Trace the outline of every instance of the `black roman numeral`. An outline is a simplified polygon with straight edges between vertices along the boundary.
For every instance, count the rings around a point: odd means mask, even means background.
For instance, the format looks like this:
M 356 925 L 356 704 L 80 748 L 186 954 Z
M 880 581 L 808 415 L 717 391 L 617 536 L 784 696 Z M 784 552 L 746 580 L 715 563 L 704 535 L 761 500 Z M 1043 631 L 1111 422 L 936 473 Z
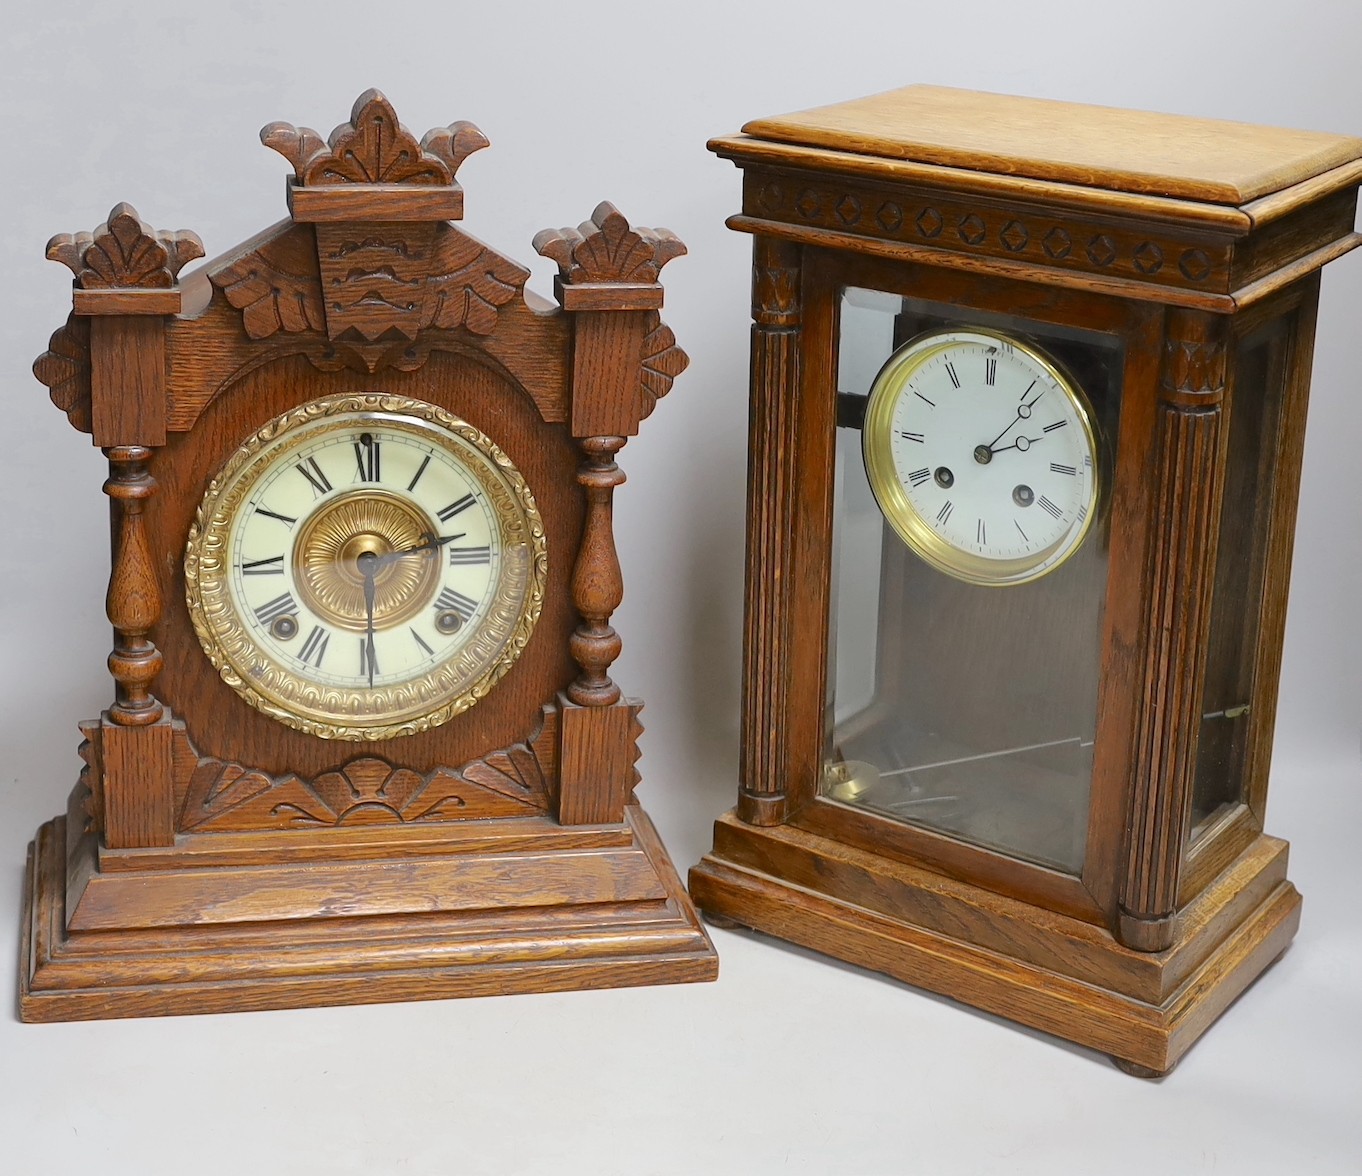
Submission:
M 280 555 L 259 560 L 243 562 L 240 566 L 241 574 L 246 575 L 260 575 L 283 574 L 284 568 L 283 564 L 284 556 Z
M 433 656 L 434 650 L 425 642 L 417 631 L 413 628 L 408 629 L 417 644 L 428 656 Z
M 408 485 L 407 489 L 409 492 L 413 490 L 421 478 L 431 459 L 431 455 L 427 454 L 421 463 Z
M 319 497 L 331 491 L 333 487 L 319 466 L 315 457 L 311 457 L 297 464 L 296 468 L 307 480 L 313 488 L 315 497 Z
M 956 389 L 960 389 L 960 381 L 952 362 L 946 362 L 945 369 L 953 385 Z
M 997 361 L 996 357 L 985 357 L 985 383 L 989 386 L 994 386 L 996 381 Z
M 320 669 L 329 641 L 329 633 L 320 625 L 315 625 L 301 649 L 299 655 L 300 659 L 306 664 L 311 664 Z
M 473 565 L 490 563 L 490 546 L 477 546 L 465 548 L 449 548 L 449 562 L 450 566 L 461 565 Z
M 381 480 L 381 444 L 370 434 L 364 433 L 353 445 L 358 471 L 357 480 L 365 482 L 377 482 Z
M 367 636 L 360 636 L 359 641 L 359 675 L 371 679 L 380 673 L 376 655 L 376 650 L 371 653 Z
M 457 613 L 463 622 L 467 622 L 477 607 L 477 601 L 449 588 L 444 588 L 434 602 L 434 607 L 440 611 L 448 610 Z
M 1024 541 L 1029 543 L 1029 538 L 1021 527 L 1019 522 L 1014 519 L 1014 524 L 1021 535 Z
M 1063 513 L 1062 509 L 1051 501 L 1045 495 L 1041 495 L 1037 501 L 1040 506 L 1053 517 L 1057 519 L 1061 517 Z
M 914 391 L 914 395 L 925 402 L 931 407 L 935 408 L 935 402 L 929 399 L 921 393 L 915 390 Z
M 977 520 L 977 531 L 976 540 L 979 545 L 985 545 L 987 541 L 986 538 L 986 528 L 984 520 L 981 518 Z
M 900 431 L 899 435 L 907 440 L 922 443 L 924 440 L 924 436 L 921 432 Z
M 1043 432 L 1048 433 L 1066 426 L 1068 422 L 1065 420 L 1061 420 L 1043 427 Z
M 447 522 L 473 505 L 475 500 L 473 494 L 467 494 L 438 512 L 438 517 L 441 522 Z
M 254 610 L 257 618 L 261 624 L 267 625 L 280 616 L 291 615 L 297 611 L 297 606 L 291 594 L 286 592 Z
M 255 513 L 270 517 L 282 522 L 291 527 L 296 523 L 297 519 L 257 506 L 255 509 Z
M 931 476 L 931 472 L 929 468 L 924 468 L 910 472 L 909 478 L 911 485 L 915 487 L 919 486 L 928 480 Z
M 1068 475 L 1076 476 L 1077 468 L 1069 465 L 1051 462 L 1049 467 L 1052 472 Z
M 953 501 L 947 500 L 938 513 L 936 518 L 939 523 L 944 525 L 948 520 L 953 510 Z

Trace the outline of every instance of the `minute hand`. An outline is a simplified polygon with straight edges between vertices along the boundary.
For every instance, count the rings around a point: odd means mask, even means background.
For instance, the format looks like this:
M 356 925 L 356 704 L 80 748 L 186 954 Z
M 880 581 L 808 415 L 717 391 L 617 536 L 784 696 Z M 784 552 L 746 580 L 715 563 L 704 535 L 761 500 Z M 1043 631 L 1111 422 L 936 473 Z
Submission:
M 452 535 L 439 537 L 429 535 L 421 543 L 408 548 L 387 552 L 377 557 L 379 567 L 386 566 L 406 556 L 423 552 L 436 550 L 443 545 L 458 539 L 466 537 L 466 531 Z
M 1046 389 L 1042 388 L 1041 392 L 1036 395 L 1032 400 L 1025 402 L 1019 406 L 1013 419 L 987 447 L 992 452 L 998 452 L 994 447 L 1018 421 L 1029 417 L 1033 406 L 1044 394 Z

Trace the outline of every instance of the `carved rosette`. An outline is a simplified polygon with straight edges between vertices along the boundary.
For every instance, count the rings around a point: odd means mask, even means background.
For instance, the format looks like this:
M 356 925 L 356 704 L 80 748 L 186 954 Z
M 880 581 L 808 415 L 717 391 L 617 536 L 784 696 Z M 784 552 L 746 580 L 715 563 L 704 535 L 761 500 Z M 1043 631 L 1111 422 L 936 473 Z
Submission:
M 242 765 L 209 757 L 196 758 L 177 824 L 181 832 L 234 832 L 386 824 L 406 824 L 538 815 L 548 810 L 557 787 L 558 712 L 546 705 L 539 728 L 528 740 L 454 768 L 437 768 L 424 774 L 369 755 L 308 781 L 292 773 L 276 777 Z
M 1193 789 L 1223 481 L 1221 404 L 1225 383 L 1225 320 L 1197 312 L 1173 310 L 1168 317 L 1157 422 L 1154 478 L 1157 483 L 1147 578 L 1150 619 L 1129 826 L 1129 842 L 1118 929 L 1123 943 L 1136 950 L 1161 951 L 1173 943 L 1177 896 Z

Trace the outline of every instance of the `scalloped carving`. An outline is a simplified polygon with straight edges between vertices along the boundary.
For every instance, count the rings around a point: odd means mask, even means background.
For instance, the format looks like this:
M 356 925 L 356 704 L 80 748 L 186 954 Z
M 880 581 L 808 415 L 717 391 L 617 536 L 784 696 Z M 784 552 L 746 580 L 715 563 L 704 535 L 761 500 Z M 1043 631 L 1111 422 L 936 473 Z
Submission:
M 373 756 L 360 757 L 309 782 L 293 774 L 277 777 L 238 764 L 207 757 L 199 759 L 190 779 L 178 826 L 185 832 L 233 832 L 375 824 L 397 824 L 536 815 L 549 809 L 557 784 L 558 713 L 555 707 L 545 706 L 540 727 L 530 739 L 453 769 L 437 768 L 425 775 Z
M 34 363 L 32 369 L 37 379 L 47 387 L 53 404 L 64 412 L 77 430 L 87 433 L 92 432 L 91 393 L 90 330 L 88 317 L 72 315 L 50 337 L 48 348 Z
M 418 269 L 410 274 L 389 264 L 392 276 L 382 275 L 390 286 L 402 277 L 416 299 L 418 314 L 388 322 L 384 330 L 406 336 L 396 342 L 381 333 L 376 341 L 358 330 L 331 346 L 306 352 L 322 371 L 348 366 L 369 373 L 387 365 L 406 370 L 425 362 L 426 352 L 410 352 L 407 339 L 424 329 L 453 330 L 463 328 L 476 335 L 490 335 L 497 325 L 499 310 L 519 295 L 530 272 L 449 224 L 441 224 Z M 210 273 L 210 279 L 242 314 L 245 330 L 252 339 L 266 339 L 277 334 L 327 333 L 328 327 L 314 227 L 297 224 L 253 251 L 233 259 Z M 399 248 L 415 249 L 409 242 L 359 236 L 333 245 L 333 251 L 346 249 L 344 260 L 357 261 L 387 244 L 394 253 Z M 385 270 L 380 260 L 372 265 Z M 363 284 L 362 273 L 354 279 Z
M 631 228 L 625 217 L 610 202 L 602 202 L 594 210 L 590 219 L 575 229 L 543 230 L 532 240 L 536 251 L 558 263 L 562 279 L 574 283 L 655 283 L 666 262 L 687 252 L 685 245 L 667 229 Z
M 450 225 L 437 238 L 431 277 L 427 280 L 421 326 L 454 329 L 461 326 L 478 335 L 489 335 L 496 326 L 498 309 L 516 297 L 529 277 L 529 271 Z
M 490 143 L 472 122 L 460 121 L 429 131 L 420 142 L 401 124 L 384 94 L 372 88 L 361 94 L 352 108 L 350 121 L 337 126 L 326 142 L 315 130 L 282 122 L 269 123 L 261 132 L 261 142 L 283 155 L 292 165 L 299 185 L 320 186 L 350 183 L 452 185 L 458 168 L 469 155 Z
M 325 318 L 315 242 L 310 226 L 299 225 L 209 273 L 211 282 L 223 291 L 230 304 L 241 311 L 246 332 L 254 340 L 266 339 L 279 332 L 294 333 L 325 330 Z
M 204 248 L 197 234 L 187 230 L 168 232 L 154 230 L 142 220 L 130 203 L 119 203 L 112 209 L 106 221 L 91 233 L 57 234 L 47 243 L 47 259 L 61 262 L 73 271 L 77 285 L 83 289 L 166 289 L 174 286 L 180 269 L 190 261 L 204 256 Z
M 676 343 L 675 336 L 655 310 L 647 314 L 647 332 L 643 341 L 641 374 L 642 392 L 642 417 L 646 418 L 655 406 L 656 401 L 668 393 L 674 380 L 689 364 L 688 356 Z

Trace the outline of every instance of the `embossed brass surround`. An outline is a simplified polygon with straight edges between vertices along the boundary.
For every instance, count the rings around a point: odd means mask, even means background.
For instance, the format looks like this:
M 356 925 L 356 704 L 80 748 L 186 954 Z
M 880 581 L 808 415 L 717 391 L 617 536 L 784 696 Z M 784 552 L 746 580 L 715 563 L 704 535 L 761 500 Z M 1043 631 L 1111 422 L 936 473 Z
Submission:
M 341 628 L 360 633 L 366 630 L 364 580 L 357 561 L 364 551 L 380 556 L 412 548 L 439 530 L 433 520 L 414 503 L 382 490 L 356 490 L 327 502 L 308 518 L 293 547 L 294 582 L 307 606 L 320 617 Z M 378 629 L 393 627 L 412 617 L 431 602 L 439 584 L 439 554 L 433 550 L 385 563 L 375 574 L 374 626 Z
M 374 742 L 439 726 L 480 701 L 520 656 L 542 611 L 548 558 L 544 527 L 530 489 L 509 457 L 480 430 L 432 404 L 397 396 L 369 393 L 323 397 L 274 418 L 243 443 L 209 485 L 189 533 L 184 562 L 188 611 L 200 643 L 225 682 L 250 705 L 293 728 L 324 738 Z M 254 639 L 231 591 L 230 536 L 237 515 L 258 478 L 282 452 L 301 448 L 321 435 L 364 422 L 417 435 L 451 455 L 485 492 L 501 534 L 501 564 L 486 611 L 449 657 L 424 674 L 399 682 L 362 690 L 316 682 L 285 665 Z M 414 525 L 434 534 L 435 526 L 423 527 L 416 504 L 402 502 L 407 518 L 387 511 L 394 496 L 381 491 L 357 491 L 331 501 L 338 504 L 370 497 L 376 507 L 370 530 L 340 540 L 352 559 L 363 549 L 378 552 Z M 304 575 L 294 579 L 300 594 L 331 592 L 324 614 L 343 627 L 349 608 L 344 575 L 333 568 L 317 580 L 321 587 L 304 587 Z M 404 591 L 390 573 L 383 581 L 393 588 L 383 624 L 390 625 L 427 602 L 420 581 Z M 295 547 L 294 572 L 305 558 L 302 532 Z M 311 529 L 333 506 L 329 502 L 304 524 Z M 416 560 L 434 568 L 439 561 Z
M 1090 406 L 1079 385 L 1054 362 L 1035 347 L 1010 334 L 971 326 L 967 329 L 932 330 L 906 342 L 893 353 L 876 376 L 869 395 L 862 433 L 863 458 L 870 487 L 884 516 L 903 541 L 929 565 L 964 582 L 991 587 L 1004 587 L 1032 582 L 1059 568 L 1080 549 L 1099 511 L 1101 478 L 1099 449 Z M 917 371 L 960 340 L 995 340 L 1023 354 L 1050 375 L 1072 406 L 1093 459 L 1092 489 L 1086 514 L 1074 539 L 1068 531 L 1049 547 L 1033 555 L 1015 560 L 993 560 L 960 550 L 935 532 L 912 504 L 898 476 L 891 447 L 893 415 L 901 390 Z M 1045 562 L 1066 541 L 1070 546 L 1058 560 Z

